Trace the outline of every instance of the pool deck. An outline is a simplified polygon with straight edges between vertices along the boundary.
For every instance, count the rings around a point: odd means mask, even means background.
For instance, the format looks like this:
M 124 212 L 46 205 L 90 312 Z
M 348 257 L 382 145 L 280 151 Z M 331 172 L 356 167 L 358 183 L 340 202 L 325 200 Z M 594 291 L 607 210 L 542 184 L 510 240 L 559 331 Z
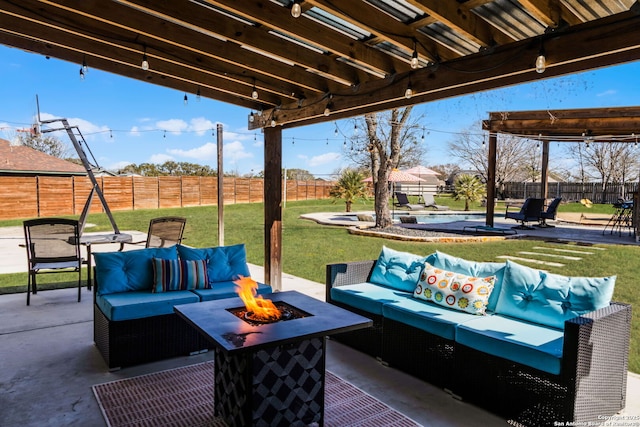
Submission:
M 513 229 L 518 224 L 513 220 L 509 220 L 496 216 L 494 220 L 494 227 L 506 231 L 516 230 L 516 234 L 490 233 L 484 231 L 472 232 L 469 227 L 485 225 L 485 220 L 482 216 L 477 220 L 469 220 L 430 224 L 412 224 L 398 223 L 394 225 L 402 227 L 441 232 L 456 233 L 456 237 L 414 238 L 398 236 L 393 237 L 400 240 L 445 241 L 480 241 L 519 238 L 527 238 L 591 244 L 625 244 L 636 245 L 640 244 L 630 229 L 616 230 L 612 233 L 610 228 L 604 229 L 609 218 L 586 218 L 582 214 L 558 214 L 557 220 L 547 222 L 554 227 L 534 227 L 530 230 Z M 381 237 L 390 237 L 371 228 L 375 226 L 374 222 L 357 220 L 357 214 L 374 215 L 372 211 L 346 212 L 325 212 L 306 214 L 300 217 L 325 225 L 349 227 L 349 231 L 355 234 L 374 235 Z M 438 211 L 426 210 L 402 211 L 396 210 L 394 214 L 418 215 L 468 214 L 471 212 L 457 211 Z

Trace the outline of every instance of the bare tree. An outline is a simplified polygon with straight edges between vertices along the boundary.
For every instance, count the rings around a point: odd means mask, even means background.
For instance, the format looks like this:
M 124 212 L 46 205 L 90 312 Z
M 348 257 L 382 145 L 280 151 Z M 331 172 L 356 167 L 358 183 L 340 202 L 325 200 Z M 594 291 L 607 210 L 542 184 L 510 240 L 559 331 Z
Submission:
M 527 160 L 533 147 L 535 150 L 535 143 L 530 140 L 502 134 L 497 139 L 495 174 L 497 188 L 499 193 L 504 193 L 504 183 L 515 180 L 523 174 L 524 165 L 529 164 Z M 449 149 L 452 156 L 461 160 L 462 164 L 466 165 L 482 177 L 483 181 L 487 182 L 489 164 L 487 156 L 488 143 L 483 135 L 476 130 L 481 127 L 477 125 L 470 130 L 460 133 L 457 138 L 448 144 Z
M 617 181 L 623 183 L 628 179 L 637 178 L 638 155 L 633 152 L 633 145 L 621 142 L 609 142 L 601 143 L 592 142 L 588 144 L 584 143 L 586 152 L 584 157 L 584 161 L 587 166 L 595 171 L 601 182 L 602 201 L 606 201 L 606 195 L 609 184 Z
M 393 224 L 389 207 L 389 191 L 388 182 L 390 172 L 401 165 L 401 159 L 405 154 L 409 158 L 409 148 L 415 148 L 418 152 L 416 134 L 420 129 L 415 125 L 408 126 L 408 123 L 415 123 L 410 120 L 412 106 L 379 113 L 372 113 L 364 115 L 364 123 L 365 135 L 351 141 L 356 152 L 348 157 L 357 165 L 361 167 L 366 165 L 371 173 L 374 189 L 376 221 L 376 227 L 385 228 Z
M 60 158 L 66 158 L 72 150 L 58 138 L 52 135 L 44 135 L 39 133 L 26 131 L 28 132 L 17 132 L 14 138 L 16 140 L 22 145 L 26 146 L 49 155 Z

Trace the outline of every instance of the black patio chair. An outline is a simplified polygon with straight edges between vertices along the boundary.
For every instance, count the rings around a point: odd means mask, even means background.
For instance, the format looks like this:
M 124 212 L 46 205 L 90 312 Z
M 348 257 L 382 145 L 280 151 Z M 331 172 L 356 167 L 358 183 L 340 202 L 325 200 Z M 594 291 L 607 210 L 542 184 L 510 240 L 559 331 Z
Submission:
M 558 197 L 553 199 L 551 203 L 548 205 L 546 210 L 541 211 L 540 216 L 539 223 L 538 227 L 554 227 L 553 225 L 547 224 L 547 220 L 556 220 L 557 210 L 559 205 L 562 200 L 562 197 Z
M 60 218 L 41 218 L 24 221 L 23 225 L 24 229 L 28 262 L 28 276 L 27 305 L 30 305 L 30 295 L 37 293 L 36 275 L 46 273 L 78 272 L 78 302 L 81 302 L 81 266 L 83 261 L 80 254 L 79 222 L 76 220 Z
M 402 192 L 394 192 L 397 201 L 394 206 L 400 207 L 407 208 L 411 210 L 420 210 L 425 208 L 421 205 L 418 205 L 412 204 L 409 202 L 407 194 Z
M 520 208 L 519 212 L 509 211 L 509 205 L 506 206 L 505 219 L 513 219 L 520 222 L 520 225 L 512 227 L 512 228 L 532 230 L 534 228 L 526 225 L 529 222 L 538 222 L 540 219 L 540 215 L 543 209 L 544 203 L 544 199 L 536 198 L 527 198 Z

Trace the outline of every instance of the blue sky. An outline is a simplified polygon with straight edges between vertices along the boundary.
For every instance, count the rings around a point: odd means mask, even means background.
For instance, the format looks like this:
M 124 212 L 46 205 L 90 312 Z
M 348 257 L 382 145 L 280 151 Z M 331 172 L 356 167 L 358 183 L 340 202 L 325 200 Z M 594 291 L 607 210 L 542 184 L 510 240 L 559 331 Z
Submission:
M 194 94 L 188 94 L 188 105 L 183 104 L 184 93 L 92 69 L 91 64 L 84 80 L 79 79 L 80 65 L 25 52 L 18 49 L 0 46 L 0 78 L 3 96 L 0 105 L 0 137 L 9 139 L 18 129 L 28 127 L 36 115 L 36 96 L 38 94 L 42 118 L 63 117 L 79 127 L 99 165 L 113 170 L 129 163 L 161 163 L 167 160 L 184 161 L 208 165 L 217 170 L 215 125 L 220 122 L 224 128 L 224 170 L 242 175 L 263 170 L 263 139 L 260 131 L 248 131 L 246 123 L 250 110 L 203 98 L 198 102 Z M 633 106 L 640 102 L 640 61 L 575 75 L 419 105 L 414 110 L 416 115 L 422 115 L 427 155 L 423 163 L 429 165 L 457 162 L 447 155 L 447 143 L 494 111 Z M 347 164 L 343 154 L 344 135 L 353 133 L 353 124 L 345 120 L 283 131 L 283 167 L 305 169 L 317 176 L 328 176 Z M 340 130 L 340 135 L 335 134 L 336 125 Z M 67 143 L 66 135 L 60 138 Z

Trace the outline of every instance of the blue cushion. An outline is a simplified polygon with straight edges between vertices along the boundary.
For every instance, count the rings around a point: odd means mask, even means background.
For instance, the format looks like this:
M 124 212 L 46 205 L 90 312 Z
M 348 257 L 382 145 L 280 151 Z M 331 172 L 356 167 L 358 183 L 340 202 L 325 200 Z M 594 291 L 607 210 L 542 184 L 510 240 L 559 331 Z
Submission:
M 367 282 L 363 283 L 332 287 L 330 293 L 332 300 L 358 308 L 367 312 L 379 315 L 383 315 L 383 305 L 387 303 L 397 302 L 408 297 L 411 298 L 413 294 L 384 286 Z
M 471 348 L 544 371 L 555 375 L 560 374 L 564 335 L 562 330 L 557 329 L 508 318 L 498 315 L 480 317 L 475 315 L 472 320 L 458 325 L 456 333 L 456 342 Z
M 151 290 L 154 281 L 152 261 L 153 258 L 170 259 L 177 259 L 177 250 L 175 246 L 164 248 L 150 248 L 121 252 L 104 252 L 94 253 L 96 270 L 97 294 L 99 295 L 122 292 L 145 290 Z
M 153 292 L 161 292 L 183 290 L 190 290 L 200 288 L 205 289 L 210 287 L 207 272 L 207 260 L 201 260 L 163 259 L 153 258 L 154 281 Z
M 485 277 L 494 276 L 496 277 L 492 291 L 487 304 L 487 311 L 495 311 L 496 306 L 503 280 L 505 268 L 505 263 L 487 262 L 475 262 L 452 256 L 442 252 L 436 251 L 433 262 L 429 262 L 434 266 L 449 271 L 474 277 Z
M 425 301 L 421 301 L 409 296 L 398 301 L 385 304 L 382 309 L 384 317 L 394 320 L 450 340 L 454 339 L 457 325 L 478 317 L 476 315 L 457 310 L 444 307 Z
M 96 296 L 96 303 L 107 318 L 113 321 L 118 321 L 135 319 L 174 313 L 173 308 L 176 305 L 199 302 L 199 297 L 190 291 L 179 291 L 160 293 L 153 293 L 149 290 L 145 291 L 135 291 Z
M 613 294 L 616 276 L 599 278 L 579 277 L 571 277 L 554 274 L 520 265 L 509 260 L 507 260 L 504 281 L 496 308 L 497 313 L 557 328 L 564 328 L 564 321 L 608 306 Z
M 226 298 L 239 297 L 235 290 L 238 286 L 232 281 L 226 281 L 224 282 L 218 282 L 214 283 L 212 288 L 208 289 L 196 289 L 191 291 L 199 297 L 201 301 L 206 301 Z M 257 295 L 265 295 L 272 292 L 271 286 L 264 284 L 258 282 Z
M 249 277 L 250 273 L 246 258 L 245 244 L 237 244 L 239 245 L 224 246 L 208 248 L 192 248 L 178 244 L 178 253 L 181 259 L 190 260 L 208 260 L 208 268 L 207 272 L 211 286 L 214 287 L 216 282 L 232 281 L 238 279 L 240 275 L 245 277 Z
M 404 252 L 397 251 L 383 246 L 371 275 L 370 282 L 409 292 L 413 292 L 419 279 L 426 257 Z

